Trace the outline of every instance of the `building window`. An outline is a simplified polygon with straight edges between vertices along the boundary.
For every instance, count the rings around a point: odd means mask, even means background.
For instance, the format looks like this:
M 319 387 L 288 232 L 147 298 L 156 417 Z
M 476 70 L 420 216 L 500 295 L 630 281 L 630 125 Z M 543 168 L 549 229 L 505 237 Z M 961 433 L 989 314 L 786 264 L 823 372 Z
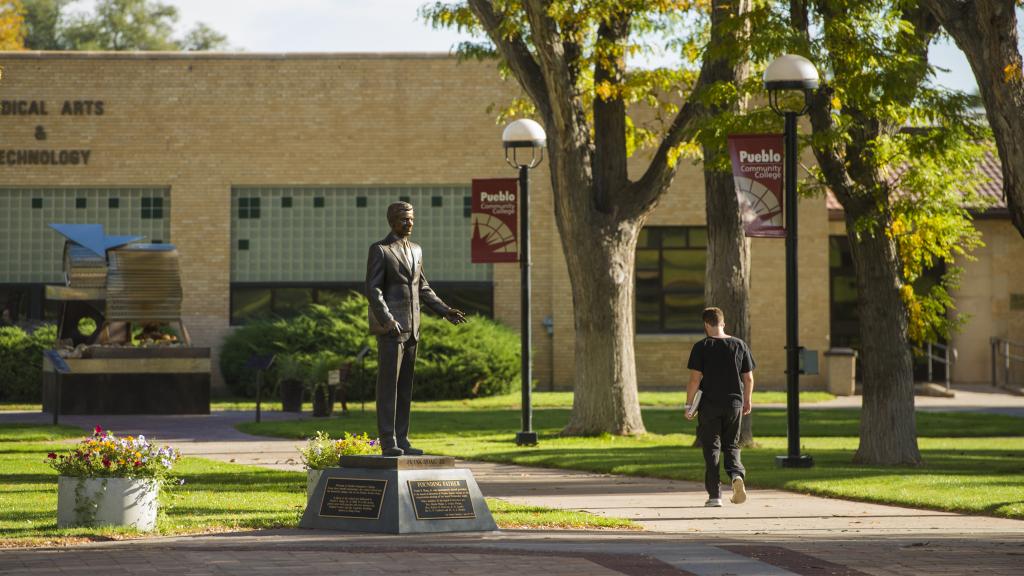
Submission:
M 291 208 L 293 204 L 293 200 L 292 197 L 287 197 L 287 196 L 281 198 L 281 207 L 284 208 Z
M 367 207 L 368 202 L 367 201 L 367 197 L 363 196 L 360 196 L 356 197 L 356 207 L 359 208 L 363 208 Z
M 245 250 L 249 250 L 249 240 L 247 239 L 239 239 L 238 242 L 238 250 L 243 251 Z
M 325 198 L 323 197 L 314 197 L 313 202 L 314 209 L 315 208 L 323 208 L 325 205 Z
M 43 207 L 43 199 L 41 198 L 32 198 L 31 203 L 32 210 L 33 209 L 42 209 Z
M 256 197 L 240 197 L 238 200 L 238 215 L 239 219 L 256 219 L 260 218 L 260 198 Z
M 443 205 L 443 197 L 439 196 L 432 196 L 431 201 L 431 206 L 434 207 L 442 207 Z
M 141 200 L 141 219 L 163 219 L 163 198 L 157 197 L 143 197 Z
M 465 196 L 463 199 L 463 214 L 464 218 L 470 218 L 472 213 L 472 196 Z
M 829 236 L 829 287 L 830 309 L 830 343 L 832 347 L 860 347 L 859 320 L 857 297 L 856 277 L 849 240 L 844 236 Z
M 75 201 L 75 205 L 76 209 L 85 209 L 87 206 L 87 199 L 85 198 L 76 198 Z
M 635 296 L 636 332 L 641 333 L 699 333 L 702 329 L 701 312 L 705 306 L 704 295 L 706 257 L 706 229 L 702 227 L 647 227 L 640 233 L 636 253 L 636 292 Z
M 402 202 L 409 203 L 411 203 L 411 198 L 408 196 L 400 196 L 399 200 Z
M 108 199 L 108 208 L 111 209 L 119 209 L 119 198 L 114 197 Z

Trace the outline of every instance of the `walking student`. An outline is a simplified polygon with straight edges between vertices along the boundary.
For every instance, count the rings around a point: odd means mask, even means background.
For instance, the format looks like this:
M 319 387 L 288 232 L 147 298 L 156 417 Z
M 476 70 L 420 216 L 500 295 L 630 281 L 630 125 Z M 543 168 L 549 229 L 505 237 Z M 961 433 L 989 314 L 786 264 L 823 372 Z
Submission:
M 686 418 L 691 421 L 694 416 L 690 410 L 696 391 L 702 391 L 697 410 L 698 427 L 697 434 L 702 445 L 705 464 L 705 487 L 708 493 L 707 507 L 722 507 L 719 467 L 721 458 L 724 453 L 724 468 L 730 478 L 733 492 L 731 502 L 738 504 L 745 502 L 747 497 L 744 481 L 745 470 L 741 462 L 739 443 L 742 417 L 750 414 L 752 409 L 753 371 L 755 364 L 748 346 L 744 341 L 726 334 L 724 314 L 719 308 L 711 307 L 704 310 L 702 316 L 706 338 L 694 344 L 688 362 L 691 375 L 687 388 Z

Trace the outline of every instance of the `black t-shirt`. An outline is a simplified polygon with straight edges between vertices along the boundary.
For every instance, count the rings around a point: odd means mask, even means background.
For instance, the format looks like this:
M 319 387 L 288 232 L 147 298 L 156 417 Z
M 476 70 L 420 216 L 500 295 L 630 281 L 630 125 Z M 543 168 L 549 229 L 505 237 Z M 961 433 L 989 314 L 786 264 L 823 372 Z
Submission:
M 706 337 L 693 345 L 688 363 L 688 368 L 702 373 L 700 388 L 703 394 L 701 403 L 708 402 L 722 406 L 742 404 L 743 398 L 743 385 L 740 374 L 753 371 L 755 364 L 747 344 L 736 337 L 720 338 Z

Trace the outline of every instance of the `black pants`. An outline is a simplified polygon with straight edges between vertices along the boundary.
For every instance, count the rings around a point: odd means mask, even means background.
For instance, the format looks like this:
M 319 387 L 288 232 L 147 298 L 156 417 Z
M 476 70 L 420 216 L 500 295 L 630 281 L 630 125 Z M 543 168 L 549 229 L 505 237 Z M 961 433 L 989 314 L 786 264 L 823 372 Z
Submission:
M 410 446 L 408 438 L 410 420 L 410 413 L 417 340 L 410 334 L 404 333 L 399 336 L 378 336 L 378 376 L 376 390 L 376 407 L 379 439 L 383 448 Z
M 745 470 L 741 462 L 739 444 L 742 415 L 742 407 L 738 405 L 717 406 L 710 403 L 706 405 L 702 403 L 698 413 L 698 426 L 697 433 L 702 445 L 706 468 L 705 473 L 705 486 L 710 498 L 721 498 L 719 468 L 721 456 L 724 451 L 724 468 L 730 479 L 735 476 L 745 476 Z

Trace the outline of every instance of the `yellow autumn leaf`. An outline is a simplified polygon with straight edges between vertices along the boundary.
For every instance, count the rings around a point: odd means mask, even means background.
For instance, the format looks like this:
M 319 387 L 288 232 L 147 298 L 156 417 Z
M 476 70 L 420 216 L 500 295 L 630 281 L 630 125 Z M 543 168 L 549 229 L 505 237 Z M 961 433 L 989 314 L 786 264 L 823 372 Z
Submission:
M 1022 80 L 1022 72 L 1020 62 L 1012 62 L 1003 69 L 1005 83 L 1009 83 L 1014 80 Z
M 20 0 L 0 0 L 0 50 L 20 50 L 24 49 L 24 37 L 25 33 L 24 24 L 24 16 L 25 10 Z

